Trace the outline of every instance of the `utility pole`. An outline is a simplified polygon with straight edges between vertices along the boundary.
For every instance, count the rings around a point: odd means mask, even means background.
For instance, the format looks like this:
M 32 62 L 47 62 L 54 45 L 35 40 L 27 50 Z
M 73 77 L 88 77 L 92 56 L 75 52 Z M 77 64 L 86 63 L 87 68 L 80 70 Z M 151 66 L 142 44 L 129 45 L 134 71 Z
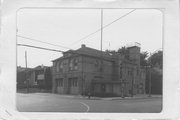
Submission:
M 100 70 L 101 74 L 101 80 L 103 78 L 102 74 L 103 70 L 103 65 L 102 56 L 103 58 L 102 53 L 102 47 L 103 33 L 103 9 L 101 7 L 101 70 L 100 68 L 101 72 Z
M 135 96 L 134 95 L 134 79 L 135 75 L 134 70 L 135 70 L 133 66 L 132 73 L 132 91 L 131 89 L 132 92 L 131 97 Z
M 126 83 L 125 83 L 127 80 L 127 67 L 126 69 L 127 65 L 126 67 L 126 61 L 124 65 L 125 75 L 121 81 L 121 91 L 122 89 L 121 93 L 122 92 L 121 96 L 123 99 L 125 95 L 124 94 L 125 88 L 124 90 L 125 86 Z
M 149 60 L 150 64 L 150 66 L 149 69 L 150 67 L 149 72 L 149 96 L 147 97 L 151 97 L 151 66 L 152 68 L 151 63 L 151 52 L 150 55 L 150 60 L 149 58 L 150 62 Z
M 26 78 L 25 76 L 26 80 L 27 92 L 28 94 L 29 92 L 29 82 L 27 76 L 28 76 L 27 65 L 27 51 L 25 51 L 25 60 L 26 70 L 25 74 Z
M 83 54 L 82 56 L 82 95 L 85 96 L 84 87 L 84 82 L 85 84 L 84 77 L 84 71 L 83 58 Z
M 103 9 L 101 9 L 101 58 L 102 56 L 102 46 L 103 34 Z

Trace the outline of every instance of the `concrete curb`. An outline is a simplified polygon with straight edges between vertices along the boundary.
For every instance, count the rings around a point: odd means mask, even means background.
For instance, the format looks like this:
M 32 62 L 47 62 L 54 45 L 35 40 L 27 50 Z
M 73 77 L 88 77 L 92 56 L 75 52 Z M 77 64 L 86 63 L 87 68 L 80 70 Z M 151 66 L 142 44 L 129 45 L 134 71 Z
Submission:
M 146 99 L 153 99 L 162 98 L 162 96 L 158 95 L 160 96 L 150 96 L 152 97 L 145 96 L 141 96 L 127 97 L 124 98 L 120 97 L 108 97 L 110 98 L 106 97 L 108 98 L 96 97 L 92 97 L 89 99 L 88 98 L 86 95 L 85 97 L 78 95 L 63 95 L 48 93 L 42 93 L 44 94 L 38 93 L 27 93 L 30 94 L 39 95 L 43 96 L 54 95 L 58 97 L 67 98 L 78 99 L 91 100 L 108 100 L 106 101 L 111 100 L 136 100 L 140 99 L 138 100 L 143 99 L 141 100 Z M 28 95 L 23 93 L 18 93 L 16 94 L 23 95 Z
M 130 98 L 113 98 L 108 100 L 130 100 L 143 99 L 152 99 L 163 98 L 161 97 L 134 97 Z
M 157 96 L 147 97 L 127 97 L 123 98 L 119 97 L 111 98 L 104 98 L 96 97 L 92 97 L 89 99 L 86 97 L 79 97 L 75 96 L 74 98 L 79 98 L 89 100 L 130 100 L 143 99 L 152 99 L 163 98 L 161 96 Z

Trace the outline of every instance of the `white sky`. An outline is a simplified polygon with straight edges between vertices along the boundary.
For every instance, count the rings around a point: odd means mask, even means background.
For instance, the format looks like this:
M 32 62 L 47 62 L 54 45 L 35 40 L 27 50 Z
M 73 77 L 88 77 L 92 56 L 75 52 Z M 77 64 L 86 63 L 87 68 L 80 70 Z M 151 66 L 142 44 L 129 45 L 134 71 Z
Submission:
M 17 21 L 18 32 L 17 34 L 22 36 L 47 42 L 58 45 L 65 46 L 72 49 L 78 49 L 82 44 L 86 44 L 86 46 L 97 49 L 100 49 L 101 32 L 98 32 L 84 40 L 77 42 L 76 41 L 97 30 L 101 27 L 101 13 L 100 9 L 24 9 L 18 12 Z M 112 50 L 116 50 L 121 47 L 129 43 L 137 42 L 141 43 L 141 51 L 153 52 L 162 47 L 162 14 L 160 11 L 151 9 L 138 9 L 125 17 L 112 24 L 103 30 L 103 50 L 109 49 Z M 51 66 L 52 62 L 51 61 L 61 56 L 61 53 L 43 50 L 33 48 L 21 47 L 17 47 L 17 61 L 18 66 L 25 66 L 25 51 L 27 51 L 28 63 L 28 67 L 35 67 L 42 64 L 44 65 Z M 133 10 L 131 9 L 104 9 L 103 13 L 103 25 L 106 25 L 111 22 Z M 61 50 L 65 51 L 69 49 L 67 49 L 46 44 L 32 41 L 23 38 L 17 37 L 17 41 L 18 43 L 31 45 Z

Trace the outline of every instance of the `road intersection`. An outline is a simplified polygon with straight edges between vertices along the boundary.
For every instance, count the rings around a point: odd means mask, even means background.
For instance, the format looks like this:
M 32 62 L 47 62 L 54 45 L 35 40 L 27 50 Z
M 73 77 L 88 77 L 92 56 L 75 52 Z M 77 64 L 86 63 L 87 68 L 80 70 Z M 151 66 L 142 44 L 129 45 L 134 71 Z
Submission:
M 161 112 L 162 104 L 162 99 L 161 97 L 143 98 L 133 98 L 123 99 L 119 98 L 114 99 L 110 98 L 105 98 L 91 97 L 93 98 L 89 99 L 86 97 L 78 96 L 62 95 L 47 93 L 35 93 L 27 94 L 17 93 L 17 107 L 18 111 L 23 112 L 77 112 L 84 113 L 82 112 L 99 113 L 154 113 Z

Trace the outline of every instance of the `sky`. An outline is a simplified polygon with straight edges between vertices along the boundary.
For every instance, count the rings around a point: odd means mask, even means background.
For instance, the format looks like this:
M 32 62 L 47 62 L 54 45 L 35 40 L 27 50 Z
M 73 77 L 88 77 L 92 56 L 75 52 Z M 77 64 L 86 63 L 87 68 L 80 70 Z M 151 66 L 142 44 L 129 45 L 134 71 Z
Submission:
M 59 50 L 66 51 L 70 49 L 74 50 L 80 48 L 82 43 L 89 47 L 100 50 L 101 42 L 101 33 L 100 31 L 82 40 L 86 36 L 93 33 L 101 28 L 101 9 L 21 9 L 17 14 L 17 44 L 24 44 L 41 47 Z M 102 40 L 102 45 L 103 50 L 116 50 L 121 47 L 132 43 L 137 42 L 141 44 L 141 52 L 147 51 L 152 53 L 162 48 L 162 18 L 163 20 L 162 14 L 159 10 L 153 9 L 137 9 L 133 11 L 133 9 L 103 9 L 103 26 L 113 23 L 103 29 Z M 62 53 L 20 46 L 17 46 L 17 65 L 20 66 L 25 67 L 25 51 L 27 51 L 27 66 L 32 68 L 40 65 L 51 66 L 53 60 L 62 56 Z M 34 41 L 34 39 L 37 40 L 55 45 L 51 45 Z M 125 15 L 125 17 L 121 17 Z

